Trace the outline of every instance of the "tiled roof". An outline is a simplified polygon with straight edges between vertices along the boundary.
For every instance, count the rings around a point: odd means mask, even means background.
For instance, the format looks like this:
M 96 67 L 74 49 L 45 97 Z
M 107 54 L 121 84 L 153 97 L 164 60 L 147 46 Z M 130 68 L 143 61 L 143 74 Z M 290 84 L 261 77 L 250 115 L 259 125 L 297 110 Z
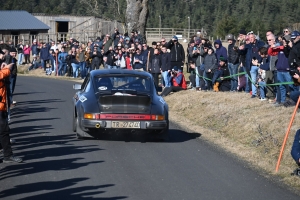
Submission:
M 26 11 L 16 10 L 0 10 L 0 30 L 48 30 L 51 28 L 45 24 L 32 15 Z

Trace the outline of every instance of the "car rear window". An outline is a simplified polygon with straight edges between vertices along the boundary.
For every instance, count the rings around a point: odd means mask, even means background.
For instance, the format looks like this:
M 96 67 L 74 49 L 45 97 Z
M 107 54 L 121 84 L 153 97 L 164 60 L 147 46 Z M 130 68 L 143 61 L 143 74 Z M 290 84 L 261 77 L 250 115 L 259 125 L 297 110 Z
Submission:
M 146 93 L 144 92 L 150 93 L 151 89 L 151 80 L 149 77 L 137 76 L 125 76 L 111 75 L 109 77 L 108 75 L 104 76 L 94 77 L 94 84 L 96 88 L 97 88 L 99 92 L 103 91 L 103 92 L 119 90 L 128 90 L 140 92 Z

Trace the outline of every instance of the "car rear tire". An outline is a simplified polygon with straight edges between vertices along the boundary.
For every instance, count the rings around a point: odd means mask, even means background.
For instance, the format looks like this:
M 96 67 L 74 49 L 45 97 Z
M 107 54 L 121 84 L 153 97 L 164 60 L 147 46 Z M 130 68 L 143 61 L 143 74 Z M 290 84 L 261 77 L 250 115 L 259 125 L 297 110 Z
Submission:
M 74 109 L 73 115 L 73 119 L 72 126 L 73 132 L 76 132 L 77 128 L 77 124 L 75 123 L 77 123 L 77 119 L 76 114 Z
M 78 132 L 81 130 L 79 126 L 79 120 L 77 116 L 76 118 L 76 135 L 77 139 L 83 139 L 84 137 Z

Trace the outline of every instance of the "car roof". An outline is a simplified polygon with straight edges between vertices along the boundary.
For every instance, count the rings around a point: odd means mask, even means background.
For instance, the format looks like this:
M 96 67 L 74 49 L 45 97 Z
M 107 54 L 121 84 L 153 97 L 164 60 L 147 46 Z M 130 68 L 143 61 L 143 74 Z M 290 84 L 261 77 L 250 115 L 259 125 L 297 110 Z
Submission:
M 93 70 L 90 72 L 91 76 L 95 76 L 111 74 L 114 75 L 112 74 L 116 74 L 133 75 L 139 75 L 146 76 L 151 78 L 151 74 L 147 72 L 143 71 L 132 70 L 122 69 L 101 69 L 97 70 Z

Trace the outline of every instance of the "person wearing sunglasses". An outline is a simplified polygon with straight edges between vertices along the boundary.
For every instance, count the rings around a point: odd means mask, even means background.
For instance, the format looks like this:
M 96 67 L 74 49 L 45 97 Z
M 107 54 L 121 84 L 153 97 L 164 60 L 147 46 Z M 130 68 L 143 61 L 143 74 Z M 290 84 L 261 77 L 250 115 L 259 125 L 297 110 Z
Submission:
M 286 28 L 285 29 L 284 27 L 283 32 L 284 37 L 286 35 L 290 35 L 292 31 L 292 29 L 288 27 Z
M 294 63 L 300 63 L 300 32 L 298 31 L 293 31 L 291 35 L 291 43 L 290 41 L 289 45 L 291 48 L 289 55 L 289 58 L 288 58 L 291 68 L 295 68 L 298 66 L 294 66 Z

